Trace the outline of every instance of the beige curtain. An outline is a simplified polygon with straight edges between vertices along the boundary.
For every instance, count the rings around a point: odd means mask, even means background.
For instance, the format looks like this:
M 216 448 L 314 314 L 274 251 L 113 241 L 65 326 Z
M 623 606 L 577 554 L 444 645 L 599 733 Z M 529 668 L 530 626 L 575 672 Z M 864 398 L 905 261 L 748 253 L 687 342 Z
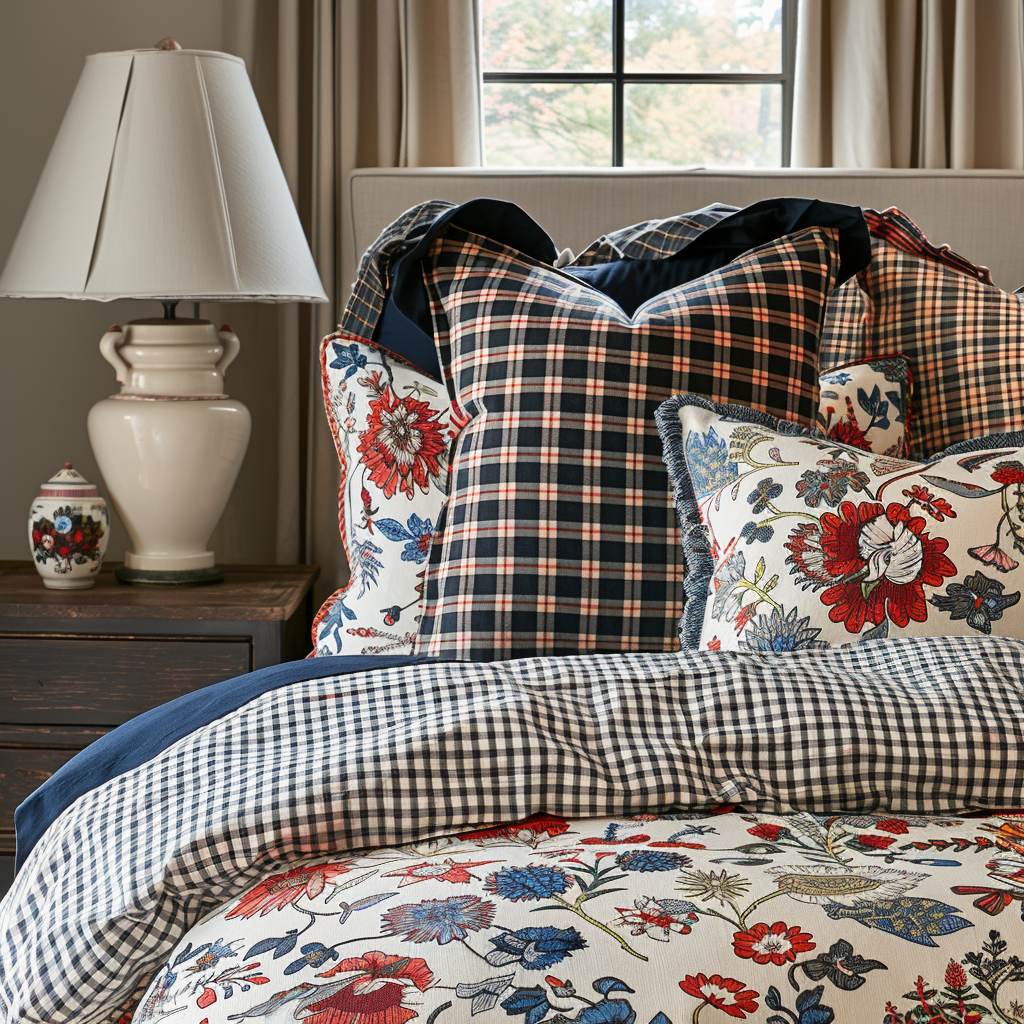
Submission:
M 791 162 L 793 166 L 968 168 L 1024 168 L 1024 5 L 1020 0 L 797 0 L 797 43 Z
M 363 166 L 479 166 L 482 155 L 478 0 L 225 0 L 225 46 L 245 59 L 307 233 L 330 303 L 323 306 L 280 306 L 275 313 L 277 363 L 266 367 L 277 388 L 277 562 L 308 561 L 322 566 L 316 597 L 322 598 L 344 582 L 347 572 L 337 526 L 338 464 L 322 404 L 318 358 L 319 339 L 334 330 L 356 269 L 339 264 L 340 240 L 350 228 L 344 182 L 349 170 Z

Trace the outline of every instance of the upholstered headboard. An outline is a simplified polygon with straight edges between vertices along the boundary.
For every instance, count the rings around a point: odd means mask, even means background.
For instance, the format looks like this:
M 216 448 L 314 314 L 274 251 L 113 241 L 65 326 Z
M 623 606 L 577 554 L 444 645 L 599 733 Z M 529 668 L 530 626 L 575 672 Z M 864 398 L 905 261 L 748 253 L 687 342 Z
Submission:
M 760 171 L 700 169 L 692 170 L 541 170 L 417 168 L 413 169 L 359 169 L 349 175 L 350 235 L 343 240 L 343 280 L 351 281 L 360 255 L 386 225 L 410 206 L 435 197 L 459 203 L 482 195 L 512 201 L 527 210 L 548 232 L 558 246 L 579 250 L 602 233 L 643 220 L 696 209 L 717 201 L 743 206 L 761 199 L 780 196 L 804 196 L 881 209 L 895 205 L 920 225 L 934 244 L 946 244 L 976 262 L 991 268 L 995 282 L 1008 291 L 1024 285 L 1024 247 L 1020 234 L 1024 221 L 1024 171 L 880 170 L 788 170 Z

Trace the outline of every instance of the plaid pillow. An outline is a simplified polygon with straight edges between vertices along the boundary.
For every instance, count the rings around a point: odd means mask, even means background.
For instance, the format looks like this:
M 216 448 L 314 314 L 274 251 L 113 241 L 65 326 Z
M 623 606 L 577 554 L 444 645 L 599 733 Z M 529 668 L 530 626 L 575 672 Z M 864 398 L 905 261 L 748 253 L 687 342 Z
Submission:
M 1024 361 L 1021 357 L 1021 340 L 1024 335 L 1024 308 L 1021 295 L 1004 293 L 992 283 L 988 270 L 974 265 L 949 249 L 932 246 L 917 226 L 896 208 L 884 212 L 864 211 L 873 242 L 871 264 L 856 277 L 837 289 L 828 309 L 821 342 L 822 368 L 901 351 L 910 361 L 914 371 L 915 436 L 912 451 L 923 458 L 967 438 L 1024 428 Z
M 425 653 L 481 660 L 596 650 L 673 650 L 681 602 L 681 560 L 667 477 L 653 417 L 655 407 L 677 390 L 691 390 L 777 413 L 811 426 L 817 409 L 817 341 L 827 299 L 837 278 L 839 235 L 834 229 L 808 228 L 749 252 L 726 267 L 651 299 L 630 319 L 604 295 L 543 264 L 457 228 L 450 228 L 433 244 L 426 274 L 441 359 L 453 397 L 453 413 L 467 422 L 454 447 L 451 494 L 432 546 L 421 634 Z

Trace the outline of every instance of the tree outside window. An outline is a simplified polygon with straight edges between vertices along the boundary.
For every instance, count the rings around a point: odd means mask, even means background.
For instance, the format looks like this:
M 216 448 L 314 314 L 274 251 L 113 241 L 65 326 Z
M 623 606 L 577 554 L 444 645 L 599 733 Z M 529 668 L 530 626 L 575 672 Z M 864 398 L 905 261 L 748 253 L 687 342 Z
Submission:
M 691 165 L 766 167 L 787 165 L 794 34 L 792 0 L 483 0 L 484 128 L 486 163 L 492 166 L 596 166 L 669 167 Z

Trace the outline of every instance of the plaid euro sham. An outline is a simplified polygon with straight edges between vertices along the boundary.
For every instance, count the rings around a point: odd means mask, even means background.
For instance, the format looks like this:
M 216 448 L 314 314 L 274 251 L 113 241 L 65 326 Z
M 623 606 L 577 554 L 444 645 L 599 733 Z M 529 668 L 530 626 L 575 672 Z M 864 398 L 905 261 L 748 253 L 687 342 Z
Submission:
M 451 494 L 432 543 L 420 648 L 430 655 L 484 660 L 581 651 L 672 650 L 681 603 L 682 560 L 653 411 L 678 390 L 692 390 L 811 424 L 817 412 L 817 338 L 837 273 L 839 234 L 831 228 L 808 228 L 751 251 L 723 268 L 643 303 L 631 320 L 607 297 L 564 274 L 485 238 L 450 226 L 433 244 L 427 278 L 441 360 L 458 417 L 466 423 L 453 446 Z
M 996 288 L 987 269 L 973 264 L 947 247 L 934 247 L 910 219 L 893 207 L 881 213 L 866 209 L 864 213 L 871 235 L 871 261 L 868 267 L 836 290 L 829 305 L 821 340 L 821 368 L 900 351 L 910 360 L 914 376 L 915 433 L 911 450 L 914 457 L 926 458 L 952 444 L 975 437 L 1024 429 L 1024 361 L 1021 347 L 1024 336 L 1024 297 Z

